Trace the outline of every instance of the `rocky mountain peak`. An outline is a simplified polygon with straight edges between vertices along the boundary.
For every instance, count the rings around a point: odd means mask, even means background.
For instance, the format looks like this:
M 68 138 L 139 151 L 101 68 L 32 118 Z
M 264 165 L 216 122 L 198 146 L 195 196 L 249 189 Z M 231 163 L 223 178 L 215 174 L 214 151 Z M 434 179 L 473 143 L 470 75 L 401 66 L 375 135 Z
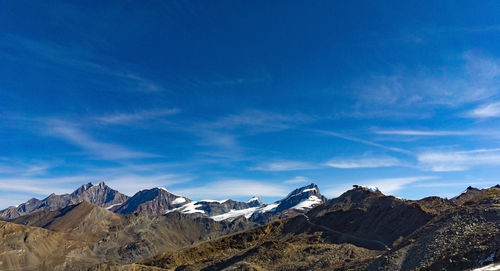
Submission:
M 313 183 L 309 184 L 309 185 L 298 188 L 294 190 L 290 193 L 285 198 L 278 202 L 279 204 L 275 211 L 280 211 L 288 209 L 296 209 L 300 210 L 303 209 L 307 209 L 320 204 L 327 201 L 326 197 L 321 194 L 317 185 Z
M 191 200 L 187 198 L 178 196 L 170 192 L 166 189 L 162 187 L 155 187 L 157 188 L 147 189 L 138 192 L 132 197 L 122 204 L 112 209 L 114 212 L 121 213 L 134 213 L 138 212 L 150 215 L 158 215 L 165 214 L 169 210 L 176 208 L 187 203 L 191 202 Z
M 247 204 L 251 207 L 255 207 L 264 205 L 264 203 L 257 197 L 255 196 L 253 197 L 247 201 Z
M 85 201 L 87 201 L 100 207 L 107 207 L 125 202 L 129 197 L 111 188 L 102 182 L 98 185 L 94 185 L 90 182 L 81 186 L 70 194 L 57 195 L 53 193 L 44 199 L 43 200 L 33 199 L 21 204 L 13 210 L 12 208 L 0 211 L 0 217 L 11 219 L 38 211 L 45 210 L 51 211 L 59 209 Z

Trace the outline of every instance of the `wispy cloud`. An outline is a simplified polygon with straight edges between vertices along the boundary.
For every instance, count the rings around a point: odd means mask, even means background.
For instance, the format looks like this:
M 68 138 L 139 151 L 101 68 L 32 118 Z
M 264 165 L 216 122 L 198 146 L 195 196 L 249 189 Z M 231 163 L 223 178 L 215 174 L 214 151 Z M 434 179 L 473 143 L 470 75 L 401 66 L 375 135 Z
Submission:
M 184 195 L 191 198 L 200 199 L 212 198 L 219 199 L 234 197 L 240 197 L 244 196 L 248 197 L 255 196 L 286 196 L 290 189 L 285 186 L 277 184 L 273 184 L 272 182 L 265 182 L 253 180 L 244 180 L 238 179 L 236 180 L 228 180 L 211 182 L 203 186 L 199 186 L 190 188 L 178 189 L 170 189 L 175 193 L 179 195 Z
M 463 54 L 461 59 L 456 59 L 460 68 L 454 70 L 439 68 L 432 70 L 406 70 L 400 67 L 390 74 L 382 74 L 374 75 L 366 80 L 362 80 L 354 86 L 349 86 L 354 88 L 357 101 L 354 109 L 358 116 L 364 114 L 368 117 L 372 116 L 379 117 L 384 114 L 388 117 L 412 117 L 421 118 L 426 112 L 432 114 L 432 109 L 443 107 L 450 108 L 457 108 L 467 104 L 483 102 L 499 94 L 500 88 L 497 82 L 500 74 L 500 59 L 489 57 L 474 51 L 468 51 Z M 490 114 L 495 112 L 494 108 L 487 108 L 483 114 Z M 418 109 L 418 114 L 408 116 L 408 112 L 416 112 Z
M 239 139 L 244 136 L 281 131 L 294 128 L 302 124 L 314 121 L 314 118 L 299 113 L 293 114 L 283 114 L 259 110 L 245 110 L 239 113 L 230 114 L 217 118 L 213 120 L 196 122 L 186 125 L 178 125 L 176 129 L 189 133 L 199 138 L 198 145 L 215 149 L 208 152 L 202 152 L 215 157 L 236 158 L 241 158 L 244 147 L 240 145 Z
M 105 56 L 97 55 L 93 52 L 78 46 L 71 47 L 44 40 L 35 40 L 13 35 L 4 35 L 0 37 L 0 46 L 8 48 L 10 50 L 2 50 L 1 54 L 5 57 L 12 60 L 26 62 L 46 68 L 50 68 L 55 65 L 81 72 L 89 74 L 97 74 L 106 76 L 116 80 L 114 84 L 120 83 L 121 89 L 130 89 L 135 91 L 148 92 L 160 91 L 164 88 L 152 80 L 138 73 L 124 67 L 126 63 L 119 63 L 111 64 L 113 61 L 104 62 Z M 103 61 L 97 61 L 98 59 Z
M 263 163 L 255 167 L 251 168 L 252 170 L 263 171 L 288 171 L 305 170 L 318 168 L 318 165 L 315 165 L 311 163 L 299 161 L 273 161 L 271 162 Z
M 365 157 L 361 157 L 347 158 L 336 158 L 332 159 L 325 163 L 325 166 L 336 168 L 346 169 L 367 168 L 394 167 L 392 166 L 401 166 L 404 164 L 400 160 L 392 157 Z
M 97 116 L 97 120 L 103 123 L 108 124 L 118 124 L 123 125 L 133 123 L 140 121 L 152 119 L 170 115 L 178 114 L 181 110 L 174 108 L 170 109 L 165 109 L 147 110 L 130 113 L 120 113 L 98 117 Z
M 375 179 L 363 180 L 356 181 L 356 183 L 345 184 L 341 184 L 335 187 L 326 190 L 325 195 L 332 197 L 337 197 L 352 187 L 353 184 L 372 187 L 377 187 L 382 193 L 387 194 L 391 194 L 400 190 L 411 184 L 421 181 L 436 179 L 438 177 L 432 176 L 414 176 L 410 177 L 390 178 Z
M 246 110 L 237 114 L 230 114 L 211 122 L 202 123 L 201 126 L 207 129 L 223 129 L 227 130 L 240 129 L 252 129 L 248 132 L 254 132 L 259 133 L 283 130 L 292 128 L 299 124 L 310 122 L 314 120 L 312 117 L 297 113 L 295 114 L 283 114 L 259 110 Z
M 489 118 L 500 117 L 500 102 L 494 102 L 496 103 L 491 103 L 482 105 L 470 111 L 468 115 L 472 117 L 479 118 Z
M 71 123 L 65 121 L 54 119 L 46 120 L 45 134 L 62 139 L 73 145 L 80 147 L 91 155 L 101 159 L 118 159 L 137 158 L 158 157 L 158 155 L 154 154 L 131 150 L 125 147 L 116 144 L 106 143 L 97 140 L 81 130 L 79 127 Z
M 465 151 L 429 151 L 423 152 L 417 155 L 420 167 L 426 170 L 439 172 L 452 171 L 463 171 L 479 166 L 496 166 L 500 165 L 500 149 L 495 148 L 493 149 L 480 149 Z
M 372 146 L 383 149 L 388 150 L 395 152 L 407 154 L 411 154 L 413 153 L 409 151 L 404 149 L 384 145 L 371 141 L 351 136 L 346 135 L 336 132 L 324 130 L 312 129 L 314 130 L 309 130 L 316 133 L 317 133 L 335 137 L 344 139 L 350 141 L 360 143 L 365 145 Z
M 289 184 L 301 184 L 310 183 L 311 181 L 308 177 L 302 176 L 297 176 L 291 179 L 286 180 L 282 183 Z
M 27 176 L 32 176 L 43 175 L 47 173 L 47 171 L 55 166 L 55 162 L 41 161 L 31 161 L 27 162 L 9 158 L 0 158 L 0 175 L 13 175 L 26 177 Z
M 468 135 L 477 134 L 477 133 L 466 131 L 454 131 L 434 130 L 379 130 L 374 132 L 377 134 L 388 135 L 414 136 L 464 136 Z

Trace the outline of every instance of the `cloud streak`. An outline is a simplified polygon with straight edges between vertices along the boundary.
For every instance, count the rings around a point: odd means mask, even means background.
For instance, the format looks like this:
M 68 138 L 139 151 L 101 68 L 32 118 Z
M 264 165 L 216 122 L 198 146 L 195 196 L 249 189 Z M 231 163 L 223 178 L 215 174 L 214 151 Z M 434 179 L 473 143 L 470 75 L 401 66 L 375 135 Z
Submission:
M 62 139 L 71 144 L 79 147 L 95 157 L 108 160 L 117 159 L 145 158 L 158 157 L 158 155 L 154 154 L 131 150 L 125 147 L 116 144 L 106 143 L 97 140 L 82 131 L 76 125 L 61 120 L 51 119 L 46 122 L 45 133 L 50 136 Z
M 323 130 L 313 129 L 312 132 L 335 137 L 358 143 L 383 149 L 395 152 L 407 154 L 413 154 L 412 152 L 400 148 L 383 145 L 372 141 L 366 140 L 359 138 L 342 134 L 336 132 Z
M 500 149 L 495 148 L 493 149 L 480 149 L 465 151 L 429 151 L 420 153 L 417 157 L 420 167 L 426 170 L 438 172 L 455 171 L 464 171 L 479 166 L 496 166 L 500 165 Z
M 94 61 L 97 59 L 104 59 L 104 57 L 96 55 L 92 52 L 77 46 L 69 47 L 47 41 L 34 40 L 14 35 L 4 35 L 0 37 L 0 46 L 9 48 L 11 50 L 3 50 L 1 53 L 7 58 L 17 62 L 28 62 L 46 68 L 50 68 L 55 65 L 60 66 L 89 74 L 99 74 L 116 79 L 115 84 L 120 81 L 121 89 L 127 88 L 142 92 L 154 92 L 162 90 L 164 88 L 150 79 L 122 67 L 127 65 L 124 63 L 117 63 L 114 65 Z
M 335 158 L 330 160 L 323 165 L 334 168 L 346 169 L 369 168 L 391 167 L 396 166 L 401 166 L 404 164 L 397 159 L 392 157 L 360 157 L 356 158 Z
M 500 117 L 500 102 L 494 102 L 496 103 L 485 104 L 478 107 L 471 111 L 467 114 L 471 117 L 480 118 L 495 118 Z
M 290 171 L 305 170 L 314 169 L 318 168 L 318 166 L 310 163 L 299 161 L 273 161 L 275 162 L 271 162 L 263 163 L 255 167 L 251 168 L 252 170 L 261 171 Z
M 180 110 L 175 108 L 171 109 L 167 109 L 147 110 L 130 113 L 120 113 L 98 117 L 97 118 L 98 121 L 106 124 L 125 125 L 145 120 L 153 119 L 165 116 L 174 115 L 180 112 Z

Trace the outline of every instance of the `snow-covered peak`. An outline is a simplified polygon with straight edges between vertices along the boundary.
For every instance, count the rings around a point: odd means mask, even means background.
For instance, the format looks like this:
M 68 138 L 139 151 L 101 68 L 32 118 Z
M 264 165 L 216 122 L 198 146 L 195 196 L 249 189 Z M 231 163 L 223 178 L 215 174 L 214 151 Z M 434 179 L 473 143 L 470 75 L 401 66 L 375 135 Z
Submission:
M 256 201 L 260 201 L 260 199 L 259 198 L 254 196 L 255 197 L 253 197 L 246 202 L 249 203 Z
M 287 196 L 284 200 L 294 197 L 299 196 L 305 194 L 314 193 L 318 193 L 319 195 L 319 191 L 317 185 L 313 183 L 309 184 L 309 185 L 298 188 L 294 190 L 290 193 Z

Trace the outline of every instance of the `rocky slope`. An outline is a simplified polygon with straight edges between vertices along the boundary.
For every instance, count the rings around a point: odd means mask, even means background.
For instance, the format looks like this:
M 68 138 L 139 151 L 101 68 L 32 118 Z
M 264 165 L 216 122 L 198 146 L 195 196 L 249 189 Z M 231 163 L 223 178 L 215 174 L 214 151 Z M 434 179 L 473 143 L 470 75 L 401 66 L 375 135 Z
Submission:
M 78 204 L 54 211 L 42 211 L 12 219 L 10 224 L 19 226 L 22 233 L 24 228 L 29 229 L 26 235 L 31 235 L 32 229 L 59 235 L 54 247 L 60 247 L 65 249 L 53 251 L 49 262 L 43 258 L 36 258 L 29 260 L 29 266 L 33 266 L 33 270 L 78 270 L 97 263 L 120 264 L 132 263 L 166 250 L 174 250 L 201 241 L 214 239 L 220 236 L 254 227 L 245 220 L 237 220 L 230 222 L 219 222 L 206 218 L 194 218 L 188 215 L 174 213 L 163 216 L 125 215 L 117 214 L 84 201 Z M 14 266 L 6 261 L 9 267 L 18 270 L 24 270 L 28 265 L 18 264 Z M 8 245 L 3 245 L 6 250 Z
M 369 270 L 465 270 L 500 261 L 500 188 L 495 187 L 481 190 L 470 188 L 460 196 L 451 200 L 459 199 L 457 207 L 449 209 L 441 215 L 434 218 L 428 223 L 406 238 L 397 246 L 371 265 Z M 464 196 L 468 200 L 463 200 Z
M 48 211 L 56 210 L 85 201 L 90 202 L 101 207 L 108 207 L 125 202 L 129 197 L 112 189 L 103 182 L 102 182 L 97 185 L 93 185 L 92 183 L 88 183 L 81 186 L 70 194 L 65 194 L 61 195 L 51 194 L 47 198 L 40 200 L 33 198 L 26 202 L 16 207 L 12 206 L 4 210 L 0 211 L 0 217 L 6 219 L 10 219 L 35 212 L 45 210 L 50 210 Z

